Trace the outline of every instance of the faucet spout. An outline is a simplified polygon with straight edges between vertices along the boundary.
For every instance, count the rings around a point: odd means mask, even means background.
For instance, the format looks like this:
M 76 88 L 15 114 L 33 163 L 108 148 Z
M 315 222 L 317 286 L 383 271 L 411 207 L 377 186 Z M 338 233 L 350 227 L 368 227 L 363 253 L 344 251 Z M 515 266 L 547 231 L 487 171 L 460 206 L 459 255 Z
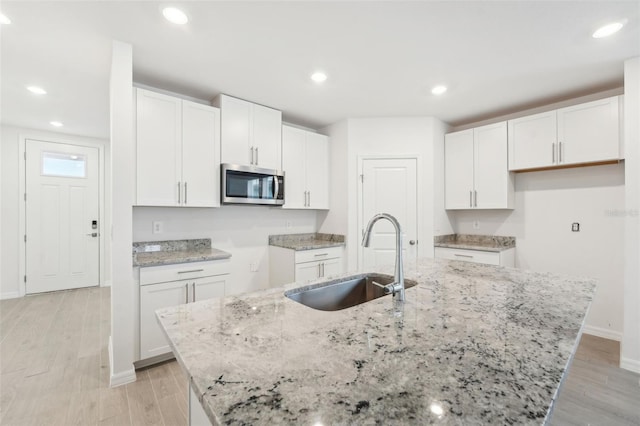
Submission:
M 395 262 L 394 283 L 390 284 L 387 286 L 394 297 L 397 295 L 399 301 L 405 301 L 405 292 L 403 268 L 402 249 L 402 232 L 401 227 L 397 219 L 392 215 L 385 213 L 379 213 L 372 217 L 368 223 L 364 232 L 362 242 L 362 246 L 369 247 L 372 228 L 377 221 L 381 219 L 385 219 L 392 223 L 394 227 L 396 235 L 396 253 Z

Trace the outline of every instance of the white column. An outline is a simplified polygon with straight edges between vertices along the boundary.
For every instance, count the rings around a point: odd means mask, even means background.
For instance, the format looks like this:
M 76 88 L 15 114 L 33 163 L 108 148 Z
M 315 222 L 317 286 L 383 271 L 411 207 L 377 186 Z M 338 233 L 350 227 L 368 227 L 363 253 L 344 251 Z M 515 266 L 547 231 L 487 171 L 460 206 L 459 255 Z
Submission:
M 110 386 L 116 386 L 135 381 L 136 377 L 134 366 L 134 315 L 136 311 L 134 302 L 136 289 L 132 269 L 132 207 L 134 199 L 135 171 L 134 161 L 132 61 L 132 46 L 123 42 L 113 41 L 110 84 L 111 186 L 111 217 L 112 221 L 111 238 L 111 329 L 110 352 Z
M 624 67 L 624 138 L 625 160 L 625 199 L 626 207 L 625 240 L 624 317 L 620 367 L 640 373 L 640 57 L 636 57 L 625 62 Z

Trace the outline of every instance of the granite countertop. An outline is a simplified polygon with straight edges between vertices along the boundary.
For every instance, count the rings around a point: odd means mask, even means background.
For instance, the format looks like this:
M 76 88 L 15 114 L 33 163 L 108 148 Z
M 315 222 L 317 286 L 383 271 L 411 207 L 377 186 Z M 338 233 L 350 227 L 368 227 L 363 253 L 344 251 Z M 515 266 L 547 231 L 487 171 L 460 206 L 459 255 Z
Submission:
M 345 235 L 316 233 L 307 233 L 305 234 L 293 234 L 273 235 L 269 236 L 269 245 L 298 251 L 305 250 L 321 249 L 323 248 L 345 246 Z
M 217 260 L 230 258 L 232 254 L 211 247 L 211 239 L 196 239 L 194 240 L 178 240 L 146 242 L 137 242 L 133 244 L 133 266 L 142 267 L 155 266 L 203 261 Z M 157 251 L 144 251 L 149 248 Z
M 452 248 L 484 251 L 499 252 L 513 248 L 515 248 L 516 244 L 515 237 L 507 236 L 492 236 L 482 235 L 460 234 L 451 234 L 434 237 L 434 247 Z
M 575 347 L 595 288 L 595 281 L 473 263 L 420 259 L 417 264 L 405 264 L 405 276 L 419 284 L 406 290 L 406 303 L 397 303 L 390 295 L 341 311 L 328 312 L 315 310 L 284 297 L 283 292 L 300 286 L 296 284 L 233 297 L 215 299 L 158 310 L 158 319 L 182 368 L 187 372 L 192 387 L 212 424 L 541 424 L 547 417 Z

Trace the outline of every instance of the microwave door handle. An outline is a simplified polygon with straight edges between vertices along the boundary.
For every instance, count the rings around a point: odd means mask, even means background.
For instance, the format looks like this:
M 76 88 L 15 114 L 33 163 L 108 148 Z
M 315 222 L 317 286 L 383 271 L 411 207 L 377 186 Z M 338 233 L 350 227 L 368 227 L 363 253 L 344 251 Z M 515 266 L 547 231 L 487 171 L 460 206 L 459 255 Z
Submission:
M 274 200 L 276 200 L 278 199 L 279 191 L 279 180 L 278 176 L 274 176 L 274 192 L 273 197 L 274 195 Z

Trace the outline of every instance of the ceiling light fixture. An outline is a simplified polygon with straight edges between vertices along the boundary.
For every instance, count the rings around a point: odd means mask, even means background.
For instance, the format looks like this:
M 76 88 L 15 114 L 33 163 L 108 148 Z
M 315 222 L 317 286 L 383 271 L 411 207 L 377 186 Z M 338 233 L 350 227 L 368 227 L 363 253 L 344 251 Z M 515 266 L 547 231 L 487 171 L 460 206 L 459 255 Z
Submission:
M 50 124 L 55 127 L 62 127 L 63 125 L 64 124 L 58 121 L 51 121 Z
M 592 35 L 593 38 L 602 38 L 607 37 L 617 32 L 624 26 L 624 22 L 614 22 L 601 27 L 595 31 Z
M 311 79 L 315 82 L 318 83 L 322 83 L 327 80 L 327 76 L 325 73 L 321 72 L 316 72 L 311 75 Z
M 186 14 L 182 10 L 172 7 L 167 7 L 162 10 L 163 16 L 169 21 L 175 24 L 182 25 L 188 23 L 188 18 Z
M 47 93 L 45 90 L 40 87 L 36 86 L 28 86 L 27 89 L 28 90 L 33 93 L 39 95 L 43 95 Z
M 5 15 L 2 13 L 0 13 L 0 24 L 8 25 L 11 24 L 11 20 Z
M 431 91 L 431 93 L 435 95 L 439 95 L 443 94 L 447 91 L 447 87 L 443 85 L 438 85 L 434 87 L 433 87 Z

